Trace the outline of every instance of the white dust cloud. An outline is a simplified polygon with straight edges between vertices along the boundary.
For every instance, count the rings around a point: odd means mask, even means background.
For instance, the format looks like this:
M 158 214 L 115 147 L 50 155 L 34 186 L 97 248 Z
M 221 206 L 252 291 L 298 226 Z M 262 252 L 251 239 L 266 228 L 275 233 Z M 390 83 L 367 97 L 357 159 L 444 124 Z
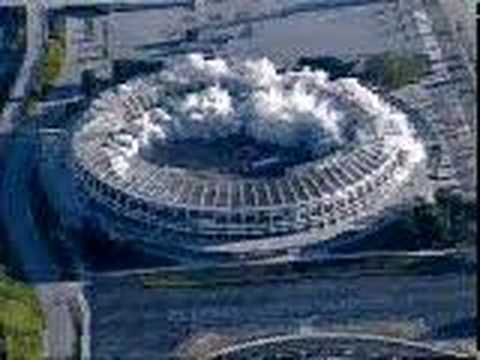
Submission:
M 388 146 L 402 147 L 408 154 L 409 163 L 414 164 L 424 158 L 423 146 L 417 141 L 405 115 L 384 102 L 380 97 L 361 85 L 356 79 L 347 78 L 330 81 L 326 72 L 305 70 L 298 72 L 279 73 L 272 62 L 265 58 L 258 60 L 237 61 L 220 59 L 207 59 L 200 54 L 191 54 L 171 64 L 158 75 L 157 79 L 161 94 L 153 107 L 124 125 L 122 131 L 129 133 L 116 141 L 120 156 L 125 160 L 131 157 L 143 146 L 148 146 L 153 142 L 172 142 L 193 139 L 213 140 L 236 134 L 247 136 L 257 141 L 288 147 L 302 147 L 311 152 L 321 154 L 325 149 L 369 141 L 376 137 L 384 138 Z M 115 167 L 122 172 L 126 171 L 126 161 L 121 161 L 117 158 Z M 132 94 L 139 97 L 143 94 Z M 122 91 L 128 88 L 123 86 Z

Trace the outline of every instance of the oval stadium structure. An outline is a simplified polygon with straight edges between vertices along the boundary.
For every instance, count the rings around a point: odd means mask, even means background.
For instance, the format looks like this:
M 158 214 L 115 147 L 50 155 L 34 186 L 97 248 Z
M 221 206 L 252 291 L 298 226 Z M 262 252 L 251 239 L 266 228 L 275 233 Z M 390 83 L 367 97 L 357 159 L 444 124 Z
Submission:
M 405 116 L 353 79 L 329 80 L 326 72 L 306 70 L 279 74 L 268 60 L 238 60 L 206 59 L 200 55 L 190 55 L 157 74 L 135 79 L 101 94 L 76 123 L 69 143 L 73 177 L 80 191 L 96 210 L 116 219 L 115 223 L 123 222 L 122 239 L 131 238 L 150 249 L 170 246 L 205 254 L 234 254 L 239 256 L 283 251 L 328 242 L 349 229 L 350 224 L 365 222 L 384 207 L 395 191 L 411 176 L 422 157 L 422 146 L 415 139 Z M 115 233 L 110 222 L 104 226 Z
M 330 332 L 326 333 L 313 333 L 306 334 L 283 335 L 257 339 L 229 346 L 206 356 L 207 359 L 216 360 L 226 360 L 249 359 L 253 360 L 276 359 L 336 359 L 340 360 L 359 359 L 448 359 L 463 359 L 468 357 L 462 354 L 441 349 L 426 343 L 378 335 Z

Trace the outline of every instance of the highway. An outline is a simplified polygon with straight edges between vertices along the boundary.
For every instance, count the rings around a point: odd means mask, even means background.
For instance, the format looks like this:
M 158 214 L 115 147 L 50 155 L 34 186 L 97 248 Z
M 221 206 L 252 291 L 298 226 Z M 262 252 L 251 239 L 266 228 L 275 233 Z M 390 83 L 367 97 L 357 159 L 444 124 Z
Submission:
M 22 137 L 12 138 L 8 149 L 8 154 L 5 172 L 1 188 L 1 205 L 2 203 L 1 213 L 4 223 L 9 225 L 8 234 L 10 239 L 15 239 L 11 242 L 15 247 L 15 253 L 19 257 L 23 270 L 32 281 L 38 281 L 43 278 L 48 277 L 55 274 L 56 270 L 52 267 L 47 250 L 38 236 L 35 223 L 30 209 L 28 196 L 29 192 L 28 186 L 35 154 L 39 150 L 36 146 L 34 135 L 32 133 L 32 138 Z
M 361 324 L 379 321 L 408 322 L 419 328 L 420 332 L 429 334 L 444 325 L 463 319 L 472 319 L 475 315 L 475 276 L 458 273 L 440 276 L 392 276 L 328 278 L 271 284 L 197 289 L 145 289 L 139 280 L 132 279 L 104 278 L 93 279 L 86 293 L 92 309 L 92 354 L 97 357 L 129 359 L 148 358 L 159 358 L 157 354 L 163 354 L 167 359 L 185 340 L 210 333 L 244 338 L 258 334 L 273 334 L 298 331 L 305 326 L 322 329 L 335 325 Z M 453 337 L 464 334 L 448 334 Z M 436 335 L 427 337 L 427 342 Z
M 59 272 L 53 260 L 45 240 L 40 238 L 30 207 L 30 197 L 35 195 L 30 188 L 33 171 L 39 152 L 35 123 L 42 120 L 40 116 L 26 117 L 24 105 L 38 74 L 38 68 L 47 37 L 46 12 L 47 7 L 44 1 L 16 1 L 2 0 L 1 6 L 17 5 L 25 6 L 27 17 L 27 47 L 23 62 L 10 93 L 10 99 L 3 110 L 0 125 L 0 133 L 6 144 L 1 150 L 6 152 L 4 170 L 0 179 L 1 219 L 6 226 L 8 238 L 25 278 L 34 285 L 46 319 L 46 327 L 44 339 L 44 357 L 55 359 L 63 359 L 73 356 L 78 335 L 72 308 L 83 297 L 81 284 L 65 284 L 60 282 Z M 82 349 L 88 354 L 90 344 L 82 344 Z
M 46 19 L 45 9 L 40 1 L 29 1 L 21 5 L 26 6 L 27 20 L 27 47 L 23 62 L 7 103 L 2 113 L 0 124 L 0 133 L 5 140 L 6 145 L 1 151 L 6 151 L 4 171 L 1 181 L 0 193 L 2 222 L 6 224 L 8 239 L 26 279 L 34 284 L 46 319 L 47 326 L 44 338 L 45 357 L 60 359 L 73 355 L 76 333 L 70 308 L 81 291 L 78 286 L 65 286 L 60 283 L 46 285 L 45 281 L 59 280 L 57 271 L 45 242 L 39 237 L 30 207 L 30 196 L 34 196 L 29 189 L 30 179 L 39 149 L 35 132 L 34 121 L 39 121 L 39 118 L 29 119 L 24 115 L 24 102 L 30 92 L 35 81 L 40 58 L 45 47 L 44 42 L 46 38 Z M 29 124 L 21 124 L 25 119 L 33 121 Z M 15 132 L 23 132 L 22 136 L 17 136 Z M 19 131 L 18 127 L 24 128 Z
M 366 251 L 342 254 L 306 254 L 300 257 L 293 255 L 279 256 L 261 260 L 254 260 L 237 263 L 212 264 L 199 261 L 186 265 L 171 266 L 140 268 L 139 267 L 131 269 L 96 272 L 84 271 L 85 275 L 106 278 L 120 278 L 155 275 L 159 273 L 173 273 L 177 272 L 185 274 L 194 271 L 207 271 L 214 268 L 219 269 L 239 269 L 243 266 L 249 265 L 258 267 L 272 265 L 284 265 L 288 266 L 297 263 L 316 263 L 320 265 L 324 262 L 330 263 L 336 261 L 366 261 L 370 260 L 374 261 L 379 259 L 386 260 L 419 260 L 423 259 L 432 260 L 459 258 L 467 262 L 474 263 L 475 250 L 462 251 L 455 249 L 444 249 L 442 250 L 397 251 Z
M 71 311 L 71 307 L 76 301 L 81 292 L 81 287 L 78 283 L 65 285 L 60 282 L 59 274 L 44 239 L 40 238 L 30 207 L 30 196 L 35 196 L 29 189 L 33 166 L 36 162 L 35 156 L 39 153 L 33 126 L 26 125 L 20 136 L 12 136 L 9 146 L 6 167 L 0 188 L 1 210 L 2 221 L 6 224 L 10 245 L 19 261 L 26 279 L 34 284 L 46 319 L 47 326 L 45 340 L 45 346 L 46 356 L 56 359 L 62 359 L 72 355 L 77 336 Z M 26 136 L 29 132 L 30 136 Z

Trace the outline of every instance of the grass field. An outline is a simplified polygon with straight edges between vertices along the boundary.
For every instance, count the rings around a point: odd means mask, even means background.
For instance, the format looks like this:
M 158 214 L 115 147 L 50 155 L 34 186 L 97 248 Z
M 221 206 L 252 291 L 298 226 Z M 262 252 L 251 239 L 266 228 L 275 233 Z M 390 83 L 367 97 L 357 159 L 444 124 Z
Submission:
M 6 353 L 7 359 L 12 360 L 30 360 L 41 359 L 42 355 L 42 334 L 44 327 L 44 322 L 40 306 L 32 289 L 11 279 L 0 273 L 0 348 L 0 359 L 2 352 Z

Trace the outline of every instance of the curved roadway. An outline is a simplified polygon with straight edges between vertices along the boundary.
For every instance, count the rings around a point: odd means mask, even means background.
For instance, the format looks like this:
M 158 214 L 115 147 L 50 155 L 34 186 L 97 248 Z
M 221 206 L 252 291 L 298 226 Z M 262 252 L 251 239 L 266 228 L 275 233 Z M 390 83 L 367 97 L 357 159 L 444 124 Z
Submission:
M 26 279 L 35 284 L 36 291 L 45 315 L 47 327 L 44 335 L 44 354 L 47 358 L 64 359 L 72 356 L 77 335 L 72 314 L 72 304 L 81 291 L 78 286 L 60 283 L 46 284 L 45 281 L 59 281 L 59 275 L 45 240 L 40 238 L 30 207 L 30 197 L 35 195 L 31 190 L 31 179 L 39 150 L 34 124 L 42 119 L 38 118 L 29 119 L 25 114 L 25 102 L 29 95 L 35 82 L 41 55 L 45 48 L 46 30 L 46 9 L 42 1 L 17 1 L 16 5 L 25 6 L 27 17 L 27 50 L 17 78 L 10 94 L 10 99 L 3 110 L 0 125 L 0 134 L 6 138 L 6 146 L 1 150 L 6 152 L 6 162 L 0 189 L 1 209 L 2 219 L 7 229 L 7 235 L 12 249 Z M 26 120 L 30 122 L 26 125 L 21 123 Z

